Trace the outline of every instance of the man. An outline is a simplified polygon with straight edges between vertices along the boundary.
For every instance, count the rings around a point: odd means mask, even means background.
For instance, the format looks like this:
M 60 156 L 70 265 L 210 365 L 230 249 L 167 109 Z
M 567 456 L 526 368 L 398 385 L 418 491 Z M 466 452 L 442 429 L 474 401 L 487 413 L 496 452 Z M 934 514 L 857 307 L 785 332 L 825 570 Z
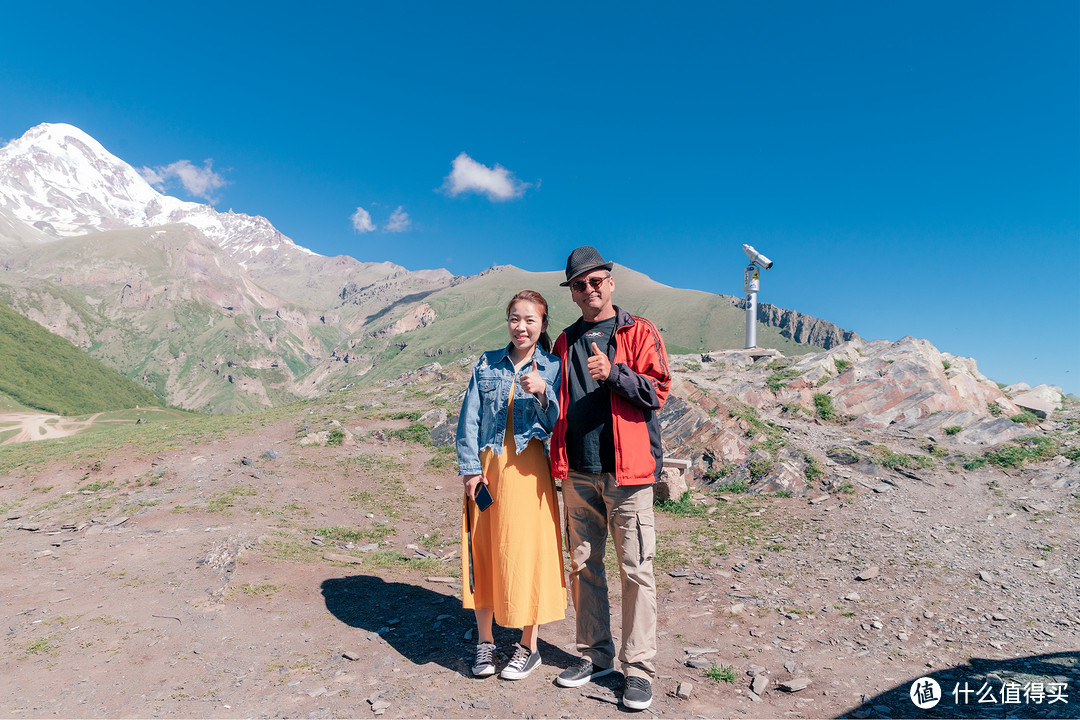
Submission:
M 613 672 L 614 656 L 604 555 L 608 531 L 612 534 L 619 557 L 622 594 L 622 633 L 619 657 L 625 678 L 623 705 L 641 711 L 651 706 L 656 646 L 656 587 L 652 569 L 655 546 L 652 485 L 659 476 L 662 460 L 658 413 L 668 395 L 671 379 L 665 347 L 655 325 L 612 304 L 615 281 L 610 272 L 612 267 L 594 247 L 575 248 L 566 263 L 566 283 L 583 315 L 559 336 L 552 351 L 562 362 L 562 381 L 559 392 L 560 415 L 551 438 L 552 475 L 562 481 L 571 564 L 569 576 L 571 595 L 576 610 L 577 649 L 583 656 L 557 678 L 558 685 L 576 687 Z

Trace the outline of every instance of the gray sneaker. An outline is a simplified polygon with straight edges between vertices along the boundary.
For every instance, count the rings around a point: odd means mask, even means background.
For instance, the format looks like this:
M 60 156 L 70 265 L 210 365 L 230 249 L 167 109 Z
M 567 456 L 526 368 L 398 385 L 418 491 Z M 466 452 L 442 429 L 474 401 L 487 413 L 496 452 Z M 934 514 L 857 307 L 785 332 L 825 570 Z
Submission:
M 587 683 L 591 680 L 616 672 L 613 667 L 604 668 L 597 666 L 587 657 L 582 657 L 558 676 L 555 682 L 563 687 L 578 687 Z
M 508 680 L 516 680 L 525 678 L 537 667 L 541 664 L 541 659 L 539 651 L 532 652 L 526 647 L 520 644 L 516 644 L 514 653 L 510 661 L 500 674 L 500 678 Z
M 493 655 L 496 647 L 493 643 L 487 642 L 481 642 L 476 647 L 475 661 L 471 670 L 474 677 L 487 677 L 495 674 L 495 668 L 493 660 Z
M 635 676 L 628 676 L 625 681 L 623 696 L 623 703 L 627 708 L 635 710 L 644 710 L 651 706 L 652 698 L 651 682 L 647 679 Z

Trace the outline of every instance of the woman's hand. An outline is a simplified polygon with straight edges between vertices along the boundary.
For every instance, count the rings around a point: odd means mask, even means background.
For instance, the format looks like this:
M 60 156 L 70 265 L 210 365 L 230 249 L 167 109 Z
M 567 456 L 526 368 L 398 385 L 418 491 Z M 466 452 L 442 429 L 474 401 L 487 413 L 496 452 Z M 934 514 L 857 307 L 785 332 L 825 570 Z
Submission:
M 527 373 L 521 375 L 519 381 L 522 388 L 525 392 L 538 396 L 546 407 L 546 395 L 547 383 L 540 375 L 538 371 L 535 358 L 534 358 L 531 370 Z
M 471 500 L 475 501 L 476 493 L 479 484 L 489 485 L 487 479 L 481 474 L 462 475 L 465 494 Z

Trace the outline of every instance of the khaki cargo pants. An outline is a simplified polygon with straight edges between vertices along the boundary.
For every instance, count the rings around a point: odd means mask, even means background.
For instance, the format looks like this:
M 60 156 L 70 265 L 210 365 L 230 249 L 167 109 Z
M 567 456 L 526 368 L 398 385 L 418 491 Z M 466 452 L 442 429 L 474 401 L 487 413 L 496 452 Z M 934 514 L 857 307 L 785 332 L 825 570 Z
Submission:
M 657 601 L 653 565 L 655 550 L 655 533 L 653 509 L 653 489 L 651 485 L 617 486 L 613 473 L 594 474 L 571 471 L 562 485 L 566 517 L 566 532 L 570 558 L 569 587 L 576 613 L 577 651 L 600 667 L 612 667 L 614 663 L 614 646 L 610 625 L 610 610 L 604 560 L 607 536 L 610 531 L 619 556 L 622 598 L 622 640 L 619 655 L 624 674 L 651 679 L 655 674 Z

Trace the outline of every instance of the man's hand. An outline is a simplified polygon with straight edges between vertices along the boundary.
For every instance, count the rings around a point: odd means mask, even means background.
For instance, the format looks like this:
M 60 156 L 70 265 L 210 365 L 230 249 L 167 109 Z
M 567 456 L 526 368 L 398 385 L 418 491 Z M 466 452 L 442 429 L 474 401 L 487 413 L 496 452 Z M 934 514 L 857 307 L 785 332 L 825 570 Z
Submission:
M 604 382 L 608 379 L 611 369 L 611 364 L 606 354 L 600 350 L 595 342 L 591 343 L 592 353 L 588 360 L 588 371 L 591 377 L 599 382 Z
M 547 386 L 547 384 L 540 375 L 537 368 L 536 360 L 534 358 L 531 371 L 520 376 L 519 381 L 523 390 L 528 393 L 540 396 L 544 396 Z
M 465 494 L 471 500 L 475 501 L 477 489 L 481 483 L 487 485 L 488 483 L 487 479 L 481 474 L 463 475 L 462 477 Z

